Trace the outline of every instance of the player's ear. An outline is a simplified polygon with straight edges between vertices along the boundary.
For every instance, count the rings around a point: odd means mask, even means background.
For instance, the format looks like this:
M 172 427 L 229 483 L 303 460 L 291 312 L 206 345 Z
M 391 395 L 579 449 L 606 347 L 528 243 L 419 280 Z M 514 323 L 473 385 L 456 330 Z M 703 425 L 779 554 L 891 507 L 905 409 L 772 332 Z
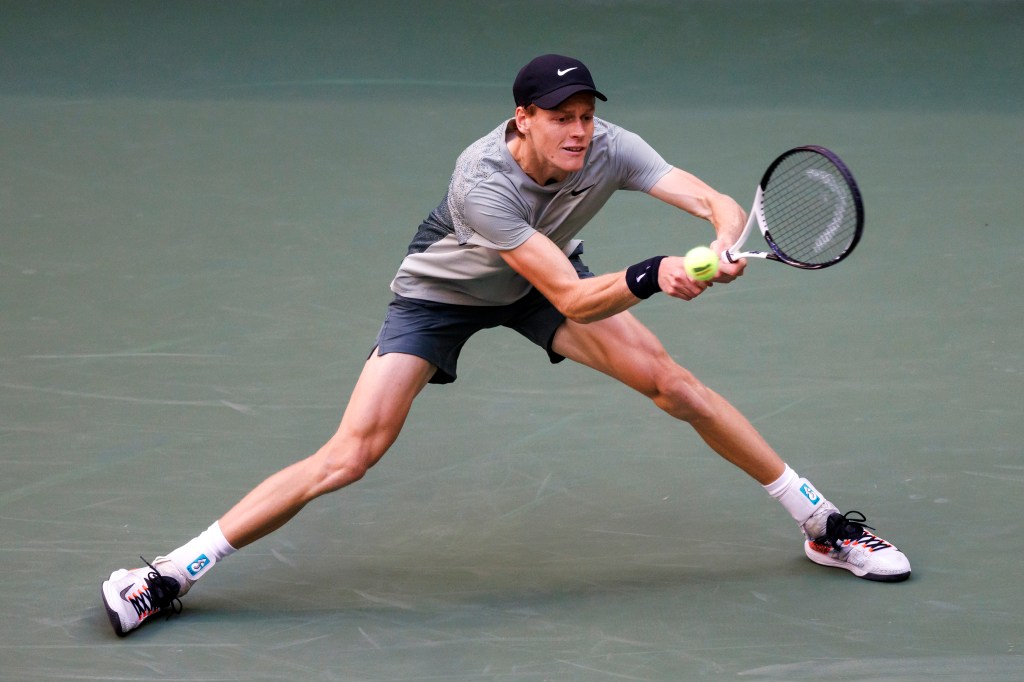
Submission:
M 518 132 L 523 135 L 527 134 L 529 128 L 534 105 L 532 104 L 526 107 L 517 106 L 515 113 L 515 124 Z

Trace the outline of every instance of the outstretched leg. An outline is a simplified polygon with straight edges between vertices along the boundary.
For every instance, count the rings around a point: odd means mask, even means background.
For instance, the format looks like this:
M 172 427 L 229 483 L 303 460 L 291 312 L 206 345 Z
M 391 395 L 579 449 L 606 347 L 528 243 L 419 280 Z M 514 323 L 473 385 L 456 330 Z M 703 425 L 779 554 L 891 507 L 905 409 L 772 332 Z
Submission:
M 366 362 L 337 431 L 331 439 L 314 454 L 282 470 L 263 481 L 208 529 L 194 539 L 143 568 L 114 571 L 101 587 L 102 598 L 110 621 L 117 635 L 124 636 L 155 614 L 176 608 L 177 600 L 220 559 L 281 527 L 313 499 L 359 480 L 384 454 L 397 438 L 415 398 L 428 382 L 435 370 L 434 366 L 419 357 L 397 353 L 378 356 L 375 352 Z
M 910 576 L 910 566 L 905 556 L 894 546 L 869 532 L 859 511 L 842 514 L 805 479 L 799 477 L 775 452 L 744 416 L 722 397 L 701 383 L 689 372 L 673 361 L 657 338 L 631 314 L 626 312 L 585 326 L 568 320 L 556 332 L 553 344 L 555 352 L 607 374 L 647 396 L 668 414 L 688 422 L 712 449 L 755 479 L 780 503 L 800 525 L 805 535 L 804 550 L 807 557 L 818 564 L 847 570 L 862 578 L 888 582 L 902 581 Z
M 647 396 L 660 408 L 672 416 L 688 422 L 714 451 L 740 468 L 760 483 L 766 485 L 778 479 L 786 468 L 784 462 L 744 416 L 725 399 L 703 384 L 671 358 L 657 337 L 631 314 L 627 312 L 587 325 L 566 321 L 555 335 L 553 350 L 561 355 L 602 372 Z
M 296 514 L 311 500 L 357 481 L 381 458 L 397 438 L 415 398 L 428 382 L 435 368 L 419 357 L 396 353 L 380 356 L 374 353 L 367 361 L 354 390 L 337 432 L 317 453 L 282 470 L 262 482 L 221 518 L 219 524 L 224 536 L 232 546 L 239 549 L 279 528 Z

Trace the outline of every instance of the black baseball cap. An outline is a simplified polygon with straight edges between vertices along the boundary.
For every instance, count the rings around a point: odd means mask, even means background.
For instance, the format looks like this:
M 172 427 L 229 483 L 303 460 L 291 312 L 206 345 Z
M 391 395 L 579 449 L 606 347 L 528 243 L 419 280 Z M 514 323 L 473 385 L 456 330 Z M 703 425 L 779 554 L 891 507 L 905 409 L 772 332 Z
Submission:
M 607 101 L 606 97 L 597 90 L 588 68 L 579 60 L 569 57 L 553 54 L 547 54 L 535 58 L 520 70 L 513 84 L 513 95 L 517 106 L 526 106 L 534 104 L 543 109 L 553 109 L 569 97 L 580 92 L 589 92 L 602 101 Z

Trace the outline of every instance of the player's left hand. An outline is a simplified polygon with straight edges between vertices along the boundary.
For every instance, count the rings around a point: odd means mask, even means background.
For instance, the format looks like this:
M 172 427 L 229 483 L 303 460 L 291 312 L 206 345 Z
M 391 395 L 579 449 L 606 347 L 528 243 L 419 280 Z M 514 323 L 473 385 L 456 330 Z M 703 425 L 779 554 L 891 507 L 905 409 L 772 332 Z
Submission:
M 711 285 L 711 281 L 701 281 L 693 279 L 687 274 L 684 265 L 685 261 L 684 257 L 668 256 L 661 261 L 658 277 L 660 287 L 662 291 L 670 296 L 688 301 L 693 299 L 702 293 Z

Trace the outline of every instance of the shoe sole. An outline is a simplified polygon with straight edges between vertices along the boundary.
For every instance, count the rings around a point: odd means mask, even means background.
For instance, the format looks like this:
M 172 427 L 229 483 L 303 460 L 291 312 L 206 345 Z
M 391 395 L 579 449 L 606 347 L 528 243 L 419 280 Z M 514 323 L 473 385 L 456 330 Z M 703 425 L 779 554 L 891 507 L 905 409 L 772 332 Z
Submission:
M 805 555 L 813 562 L 823 566 L 844 569 L 863 579 L 878 582 L 887 582 L 891 583 L 904 581 L 910 578 L 911 571 L 889 574 L 870 573 L 844 562 L 835 560 L 812 549 L 809 542 L 805 541 L 804 545 Z

